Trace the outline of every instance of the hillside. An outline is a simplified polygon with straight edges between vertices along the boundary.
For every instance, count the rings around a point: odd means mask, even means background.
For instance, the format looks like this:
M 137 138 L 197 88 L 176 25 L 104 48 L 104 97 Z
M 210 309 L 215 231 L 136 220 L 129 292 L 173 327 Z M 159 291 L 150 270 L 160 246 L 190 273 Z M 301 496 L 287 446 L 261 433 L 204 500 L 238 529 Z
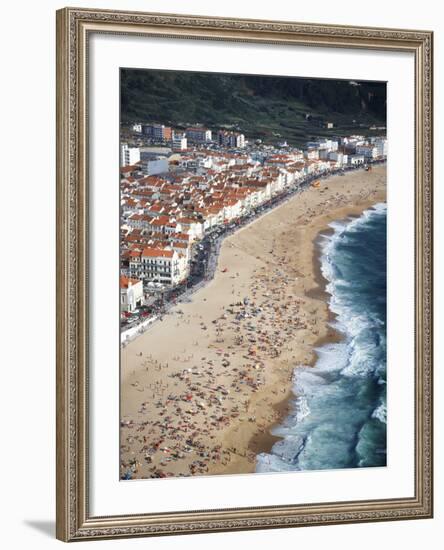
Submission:
M 121 69 L 121 119 L 123 123 L 135 121 L 154 121 L 177 127 L 198 123 L 214 128 L 222 126 L 239 129 L 250 139 L 263 138 L 286 139 L 291 144 L 300 145 L 312 137 L 321 135 L 348 134 L 373 125 L 385 125 L 386 113 L 386 83 L 362 82 L 265 76 L 220 74 L 149 70 Z M 327 130 L 322 123 L 333 122 L 336 127 L 332 130 Z

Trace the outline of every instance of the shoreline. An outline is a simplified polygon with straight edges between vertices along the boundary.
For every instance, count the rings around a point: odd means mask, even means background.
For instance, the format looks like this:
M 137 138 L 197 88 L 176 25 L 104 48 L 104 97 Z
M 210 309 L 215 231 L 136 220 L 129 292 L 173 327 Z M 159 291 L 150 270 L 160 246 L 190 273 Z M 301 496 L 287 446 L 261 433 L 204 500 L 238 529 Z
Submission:
M 311 387 L 311 378 L 305 379 L 304 374 L 310 375 L 310 369 L 313 367 L 318 367 L 313 373 L 314 379 L 323 380 L 322 384 L 327 384 L 327 388 L 333 387 L 342 388 L 341 384 L 335 377 L 332 382 L 327 374 L 324 380 L 323 375 L 330 372 L 330 366 L 326 367 L 329 363 L 325 359 L 326 355 L 330 360 L 333 356 L 333 362 L 336 359 L 330 348 L 326 349 L 329 344 L 339 344 L 346 343 L 350 340 L 352 332 L 347 329 L 347 324 L 344 320 L 344 315 L 343 311 L 336 312 L 330 309 L 330 301 L 336 297 L 336 291 L 327 291 L 327 285 L 331 284 L 338 278 L 334 275 L 332 279 L 326 279 L 322 271 L 323 262 L 327 257 L 323 249 L 322 238 L 331 236 L 335 234 L 338 235 L 336 227 L 330 227 L 322 229 L 322 227 L 313 241 L 313 273 L 317 286 L 306 293 L 318 299 L 325 300 L 328 304 L 328 318 L 326 322 L 330 327 L 330 333 L 318 339 L 313 345 L 314 360 L 309 364 L 303 366 L 302 372 L 295 368 L 295 381 L 300 383 L 303 389 L 306 381 L 309 388 L 307 396 L 308 404 L 305 400 L 304 389 L 293 390 L 292 394 L 289 401 L 290 414 L 287 421 L 284 417 L 278 427 L 284 430 L 276 432 L 282 434 L 275 438 L 285 444 L 273 454 L 270 448 L 262 452 L 270 457 L 265 459 L 269 465 L 272 457 L 285 463 L 291 457 L 295 456 L 295 460 L 298 459 L 300 450 L 292 442 L 292 438 L 299 438 L 299 442 L 303 441 L 303 446 L 305 451 L 305 441 L 309 433 L 316 432 L 317 428 L 323 430 L 323 420 L 329 426 L 335 409 L 331 407 L 337 407 L 339 416 L 342 414 L 343 408 L 348 406 L 340 398 L 336 398 L 336 406 L 329 401 L 329 405 L 319 417 L 319 413 L 318 409 L 322 401 L 322 397 Z M 386 205 L 386 201 L 377 201 L 365 206 L 353 208 L 353 213 L 339 217 L 334 221 L 344 225 L 344 231 L 347 232 L 348 224 L 353 224 L 354 220 L 365 224 L 373 213 L 381 213 L 377 207 L 381 205 Z M 379 420 L 378 426 L 386 424 L 386 403 L 384 397 L 379 396 L 376 402 L 370 410 L 371 417 L 367 418 L 365 426 L 367 426 L 376 419 Z M 302 428 L 304 420 L 300 421 L 298 417 L 295 422 L 292 415 L 298 414 L 302 395 L 304 398 L 304 406 L 309 407 L 308 411 L 312 408 L 312 404 L 317 413 L 313 421 L 308 420 L 308 428 Z M 369 467 L 384 465 L 380 463 L 378 458 L 375 459 L 373 454 L 365 455 L 364 452 L 361 456 L 363 460 L 369 460 L 374 461 L 365 465 Z M 282 471 L 278 466 L 274 465 L 272 469 L 268 470 L 264 461 L 264 457 L 261 457 L 260 463 L 259 472 L 265 472 Z M 310 448 L 308 456 L 313 460 L 317 456 L 320 449 L 315 443 L 307 446 Z M 382 441 L 381 433 L 385 433 L 385 428 L 375 428 L 376 432 L 375 440 Z M 366 386 L 365 379 L 366 375 L 363 375 L 362 384 L 369 392 L 370 384 Z M 356 424 L 360 435 L 362 429 L 362 425 L 359 419 Z M 340 468 L 351 467 L 346 465 L 340 466 L 331 466 L 328 460 L 329 468 Z M 350 280 L 347 276 L 341 273 L 340 278 L 346 281 Z M 334 429 L 328 428 L 330 431 L 330 437 L 334 437 Z M 344 363 L 338 372 L 342 374 L 341 370 L 344 366 L 348 367 L 348 363 Z M 312 469 L 324 469 L 328 466 L 318 466 Z M 384 375 L 380 375 L 378 382 L 385 379 Z M 347 390 L 342 389 L 343 395 L 345 391 L 346 399 L 348 400 Z M 358 400 L 356 404 L 358 411 L 361 404 Z M 269 430 L 273 431 L 276 426 L 272 425 Z M 344 375 L 341 380 L 346 380 L 348 376 Z M 369 213 L 370 215 L 363 217 L 364 213 Z M 355 244 L 362 242 L 355 239 Z M 378 449 L 375 454 L 383 452 Z M 333 371 L 336 372 L 337 367 L 333 367 Z M 303 418 L 310 413 L 304 413 Z M 298 432 L 298 425 L 301 421 L 301 424 Z M 324 465 L 326 455 L 324 450 Z M 360 387 L 359 391 L 366 391 Z M 365 253 L 362 262 L 366 259 Z M 314 435 L 314 440 L 319 436 Z M 332 347 L 333 351 L 338 347 Z M 290 435 L 286 434 L 288 429 Z M 321 389 L 321 396 L 324 394 Z M 359 372 L 354 375 L 359 376 Z M 295 468 L 298 470 L 305 468 Z M 338 388 L 336 391 L 342 391 Z M 336 320 L 338 323 L 333 324 Z M 372 235 L 371 231 L 368 235 Z M 356 264 L 360 265 L 360 261 Z
M 122 383 L 121 474 L 131 469 L 131 478 L 164 477 L 172 475 L 220 474 L 255 472 L 255 455 L 269 450 L 280 438 L 269 433 L 288 413 L 292 396 L 292 380 L 296 366 L 314 364 L 316 357 L 315 347 L 340 336 L 329 325 L 328 295 L 320 268 L 318 239 L 332 221 L 359 214 L 374 204 L 385 200 L 385 165 L 369 173 L 361 171 L 322 180 L 320 189 L 310 189 L 294 197 L 223 240 L 215 278 L 193 295 L 192 303 L 176 305 L 165 319 L 122 349 Z M 230 302 L 240 303 L 247 296 L 250 305 L 230 306 Z M 194 351 L 200 351 L 200 358 L 194 356 Z M 142 407 L 136 403 L 143 398 Z M 228 273 L 221 272 L 228 265 Z
M 359 218 L 363 212 L 374 206 L 378 202 L 372 202 L 357 206 L 350 207 L 350 212 L 337 217 L 333 217 L 317 233 L 312 240 L 313 252 L 313 278 L 316 285 L 305 292 L 307 297 L 324 302 L 327 306 L 327 313 L 325 321 L 325 327 L 326 333 L 312 343 L 312 359 L 303 366 L 314 367 L 318 359 L 316 349 L 327 344 L 340 342 L 344 339 L 344 335 L 330 325 L 336 318 L 336 314 L 328 307 L 331 296 L 326 290 L 328 282 L 322 274 L 321 265 L 322 253 L 319 240 L 323 235 L 333 234 L 334 230 L 327 225 L 333 221 L 342 221 L 348 218 Z M 267 427 L 266 432 L 259 437 L 253 435 L 248 444 L 248 449 L 256 454 L 265 453 L 270 453 L 274 444 L 280 441 L 283 437 L 273 435 L 273 429 L 279 426 L 293 409 L 292 405 L 297 397 L 290 386 L 286 396 L 279 402 L 272 404 L 273 408 L 279 415 L 275 421 Z M 234 466 L 225 470 L 224 475 L 239 473 Z M 297 367 L 294 367 L 294 375 L 297 376 Z M 254 473 L 254 468 L 250 472 L 241 473 Z M 253 442 L 254 438 L 259 441 Z M 213 470 L 214 474 L 219 472 Z

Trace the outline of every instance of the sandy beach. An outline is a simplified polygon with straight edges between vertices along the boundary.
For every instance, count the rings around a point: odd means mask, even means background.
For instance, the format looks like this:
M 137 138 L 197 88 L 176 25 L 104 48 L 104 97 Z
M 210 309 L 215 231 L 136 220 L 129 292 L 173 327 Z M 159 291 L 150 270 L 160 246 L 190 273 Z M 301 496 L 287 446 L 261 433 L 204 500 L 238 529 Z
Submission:
M 313 364 L 315 359 L 313 349 L 319 342 L 339 337 L 328 325 L 329 312 L 318 265 L 316 240 L 319 233 L 326 230 L 331 221 L 357 215 L 372 205 L 386 200 L 386 166 L 381 164 L 368 172 L 361 170 L 322 180 L 319 188 L 310 188 L 225 239 L 222 245 L 215 278 L 193 296 L 191 303 L 180 303 L 146 332 L 121 350 L 121 477 L 142 478 L 254 472 L 256 454 L 269 450 L 277 438 L 270 434 L 271 427 L 287 414 L 292 380 L 296 366 Z

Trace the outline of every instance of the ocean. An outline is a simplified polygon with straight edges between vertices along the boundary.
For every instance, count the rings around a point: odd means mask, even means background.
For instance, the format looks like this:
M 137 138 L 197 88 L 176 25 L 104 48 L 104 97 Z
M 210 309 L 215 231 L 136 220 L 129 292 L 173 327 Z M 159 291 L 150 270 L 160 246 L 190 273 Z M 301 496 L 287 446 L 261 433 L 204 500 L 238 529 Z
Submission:
M 377 467 L 386 465 L 386 256 L 386 204 L 379 204 L 363 212 L 360 217 L 331 223 L 332 234 L 320 236 L 322 274 L 327 282 L 326 290 L 330 296 L 329 308 L 336 315 L 332 324 L 343 336 L 340 342 L 325 344 L 316 349 L 318 358 L 313 367 L 296 366 L 293 379 L 294 398 L 291 404 L 291 412 L 279 427 L 274 428 L 272 433 L 283 438 L 273 446 L 271 452 L 258 455 L 256 472 L 272 472 Z

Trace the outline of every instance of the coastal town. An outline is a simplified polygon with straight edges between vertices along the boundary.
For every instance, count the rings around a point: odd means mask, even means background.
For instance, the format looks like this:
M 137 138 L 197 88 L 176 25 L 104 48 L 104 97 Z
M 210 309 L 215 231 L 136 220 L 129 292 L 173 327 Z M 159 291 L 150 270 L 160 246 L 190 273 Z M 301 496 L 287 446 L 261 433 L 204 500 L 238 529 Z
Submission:
M 225 129 L 211 129 L 196 124 L 180 131 L 162 124 L 134 123 L 126 129 L 120 152 L 120 270 L 121 342 L 123 346 L 146 330 L 155 320 L 160 319 L 175 304 L 189 300 L 192 294 L 214 276 L 216 269 L 229 270 L 224 266 L 218 266 L 218 252 L 224 238 L 308 187 L 324 192 L 319 181 L 333 174 L 342 175 L 353 169 L 371 170 L 374 164 L 385 162 L 387 155 L 387 140 L 385 135 L 355 135 L 316 139 L 307 143 L 304 149 L 289 146 L 284 140 L 271 144 L 258 140 L 250 141 L 242 132 Z

